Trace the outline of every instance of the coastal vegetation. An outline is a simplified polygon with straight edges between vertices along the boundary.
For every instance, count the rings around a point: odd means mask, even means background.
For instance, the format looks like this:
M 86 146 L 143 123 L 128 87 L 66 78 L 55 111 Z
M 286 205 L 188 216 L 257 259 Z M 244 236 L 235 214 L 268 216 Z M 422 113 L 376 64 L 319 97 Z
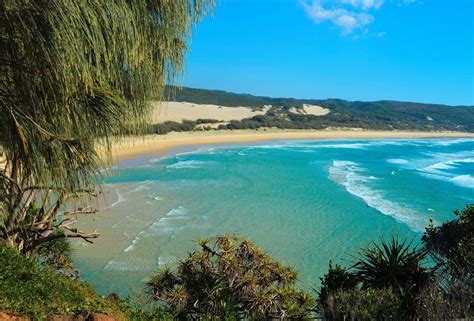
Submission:
M 320 285 L 311 293 L 301 290 L 296 270 L 273 259 L 250 241 L 233 236 L 221 236 L 197 242 L 198 248 L 181 260 L 177 266 L 160 269 L 150 276 L 143 289 L 148 299 L 124 301 L 114 295 L 105 298 L 96 294 L 92 287 L 70 276 L 60 275 L 55 265 L 45 264 L 41 265 L 37 257 L 28 258 L 1 244 L 0 254 L 0 310 L 42 320 L 52 315 L 103 313 L 124 320 L 219 319 L 229 320 L 278 318 L 283 319 L 305 319 L 320 317 L 329 320 L 398 320 L 471 318 L 474 314 L 472 259 L 474 252 L 474 204 L 456 212 L 458 217 L 437 227 L 428 226 L 419 247 L 415 246 L 411 241 L 401 240 L 394 236 L 387 240 L 374 241 L 353 257 L 353 264 L 347 267 L 330 263 L 328 272 L 320 278 Z M 311 288 L 312 284 L 305 284 L 304 288 Z
M 268 319 L 305 319 L 309 314 L 312 301 L 311 295 L 300 290 L 295 286 L 297 273 L 294 269 L 286 266 L 274 260 L 249 240 L 226 236 L 219 236 L 211 240 L 204 239 L 198 242 L 200 250 L 190 253 L 188 257 L 182 260 L 175 271 L 168 268 L 164 269 L 153 275 L 146 284 L 147 292 L 152 300 L 165 302 L 170 313 L 175 315 L 179 319 L 199 319 L 203 318 L 230 320 L 253 319 L 257 320 Z
M 170 93 L 165 90 L 165 83 L 172 83 L 182 70 L 189 35 L 193 27 L 215 3 L 211 0 L 77 1 L 67 0 L 31 1 L 5 0 L 0 5 L 0 142 L 3 162 L 0 171 L 0 312 L 13 313 L 36 320 L 75 318 L 82 314 L 86 320 L 94 313 L 103 313 L 120 320 L 210 319 L 222 318 L 231 319 L 309 318 L 319 314 L 329 319 L 429 318 L 440 315 L 447 318 L 469 318 L 473 316 L 473 282 L 472 278 L 474 206 L 470 206 L 457 213 L 457 219 L 437 227 L 428 226 L 421 249 L 396 238 L 372 244 L 361 251 L 352 267 L 332 266 L 322 280 L 317 300 L 298 286 L 296 270 L 273 259 L 248 240 L 224 236 L 199 242 L 199 247 L 177 266 L 155 272 L 143 286 L 149 304 L 139 304 L 140 300 L 122 300 L 114 295 L 104 298 L 83 282 L 71 259 L 70 238 L 79 238 L 89 242 L 100 236 L 98 231 L 86 232 L 73 227 L 77 216 L 97 213 L 91 205 L 101 178 L 104 160 L 98 152 L 98 145 L 109 157 L 112 142 L 123 135 L 152 131 L 159 134 L 172 130 L 193 130 L 196 125 L 217 122 L 209 120 L 148 126 L 149 100 L 164 100 Z M 245 105 L 260 109 L 265 103 L 274 106 L 265 115 L 223 125 L 222 129 L 271 127 L 288 128 L 324 128 L 331 126 L 375 128 L 473 131 L 472 110 L 468 107 L 427 106 L 389 102 L 353 103 L 336 100 L 320 101 L 266 98 L 243 95 Z M 188 97 L 176 90 L 176 98 L 236 105 L 235 97 L 221 92 L 211 101 L 200 96 L 201 91 L 190 91 Z M 319 104 L 332 110 L 327 116 L 301 115 L 290 110 L 304 103 Z
M 199 243 L 200 251 L 192 251 L 175 269 L 165 268 L 152 275 L 146 285 L 146 291 L 151 299 L 165 303 L 169 312 L 179 318 L 270 319 L 275 318 L 302 319 L 320 317 L 329 320 L 405 320 L 428 319 L 468 319 L 474 315 L 472 260 L 474 253 L 474 224 L 474 206 L 470 205 L 462 211 L 456 211 L 457 219 L 445 223 L 438 227 L 428 226 L 423 236 L 421 244 L 417 246 L 414 241 L 400 240 L 397 236 L 372 242 L 353 256 L 353 264 L 347 268 L 330 262 L 328 272 L 320 278 L 321 286 L 316 289 L 317 303 L 311 307 L 312 298 L 294 286 L 298 275 L 294 270 L 274 261 L 249 241 L 227 236 L 220 236 L 212 240 L 203 240 Z
M 94 213 L 86 199 L 97 196 L 93 190 L 105 162 L 97 152 L 99 145 L 109 156 L 112 141 L 127 132 L 135 132 L 145 124 L 150 111 L 149 102 L 151 97 L 164 97 L 164 83 L 170 83 L 181 72 L 191 29 L 213 5 L 213 0 L 79 2 L 75 1 L 24 1 L 8 0 L 0 4 L 0 116 L 0 144 L 5 165 L 0 168 L 0 238 L 9 246 L 28 256 L 35 254 L 50 241 L 65 238 L 78 237 L 88 241 L 98 236 L 97 231 L 89 232 L 79 231 L 73 227 L 74 216 Z M 65 207 L 79 198 L 85 202 L 84 206 Z
M 356 128 L 378 130 L 398 130 L 474 132 L 474 106 L 453 106 L 391 101 L 377 101 L 371 102 L 349 101 L 337 99 L 316 100 L 312 99 L 274 98 L 231 93 L 223 91 L 186 88 L 177 88 L 167 86 L 166 99 L 173 101 L 201 104 L 212 104 L 230 107 L 244 106 L 254 109 L 261 109 L 268 105 L 273 107 L 264 114 L 220 125 L 218 129 L 246 129 L 269 128 L 294 129 Z M 321 116 L 307 115 L 295 112 L 294 108 L 301 109 L 304 104 L 315 105 L 329 109 L 330 113 Z M 147 129 L 147 133 L 164 133 L 170 131 L 184 131 L 184 128 L 162 124 L 155 124 Z

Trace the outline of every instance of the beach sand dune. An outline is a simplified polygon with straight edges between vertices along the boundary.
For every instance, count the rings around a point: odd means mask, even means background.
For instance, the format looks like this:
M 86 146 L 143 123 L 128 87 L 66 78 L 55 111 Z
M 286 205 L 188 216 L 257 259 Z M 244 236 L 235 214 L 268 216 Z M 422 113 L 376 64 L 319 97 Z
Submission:
M 303 104 L 303 108 L 296 108 L 294 107 L 290 109 L 291 112 L 306 115 L 322 116 L 326 115 L 330 113 L 330 110 L 326 108 L 319 106 L 315 105 Z
M 184 102 L 152 102 L 153 109 L 152 120 L 153 123 L 162 123 L 166 121 L 182 122 L 184 120 L 189 120 L 194 121 L 200 119 L 213 119 L 226 122 L 233 120 L 240 120 L 258 115 L 264 115 L 271 106 L 266 106 L 260 109 L 254 109 L 247 107 L 230 107 L 208 104 L 200 104 Z

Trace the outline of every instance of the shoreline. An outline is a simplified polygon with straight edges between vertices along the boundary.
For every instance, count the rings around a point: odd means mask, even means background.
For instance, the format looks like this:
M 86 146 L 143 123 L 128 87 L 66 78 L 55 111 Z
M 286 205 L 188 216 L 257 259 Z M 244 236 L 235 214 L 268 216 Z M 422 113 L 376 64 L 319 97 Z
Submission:
M 174 132 L 163 135 L 149 135 L 133 137 L 131 136 L 125 137 L 113 145 L 112 150 L 112 163 L 117 163 L 123 161 L 132 159 L 147 155 L 165 153 L 175 148 L 183 147 L 202 146 L 231 143 L 248 143 L 261 141 L 280 140 L 313 140 L 336 139 L 419 139 L 442 138 L 474 138 L 474 133 L 454 132 L 427 132 L 405 131 L 381 131 L 349 129 L 341 130 L 284 130 L 268 129 L 266 130 L 234 130 L 187 132 Z

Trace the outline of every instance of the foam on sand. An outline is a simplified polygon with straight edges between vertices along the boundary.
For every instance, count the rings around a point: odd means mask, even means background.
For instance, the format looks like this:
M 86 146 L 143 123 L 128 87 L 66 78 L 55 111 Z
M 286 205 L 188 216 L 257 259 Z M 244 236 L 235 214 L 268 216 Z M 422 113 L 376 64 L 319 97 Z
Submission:
M 419 213 L 414 210 L 403 206 L 395 202 L 385 199 L 382 192 L 376 190 L 369 187 L 368 183 L 376 179 L 376 177 L 363 175 L 366 170 L 360 167 L 357 163 L 349 161 L 343 161 L 335 160 L 329 170 L 330 178 L 345 187 L 346 191 L 364 201 L 370 207 L 375 209 L 382 214 L 390 216 L 398 221 L 407 224 L 413 230 L 419 232 L 423 231 L 427 221 L 421 217 Z

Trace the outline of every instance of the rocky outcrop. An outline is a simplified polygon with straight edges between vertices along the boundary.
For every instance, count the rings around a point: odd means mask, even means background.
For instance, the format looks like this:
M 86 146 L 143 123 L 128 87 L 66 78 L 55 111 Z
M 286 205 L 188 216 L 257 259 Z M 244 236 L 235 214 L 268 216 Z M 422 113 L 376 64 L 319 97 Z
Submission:
M 13 314 L 4 312 L 0 312 L 0 320 L 3 321 L 29 321 L 29 318 L 24 317 L 20 315 Z

